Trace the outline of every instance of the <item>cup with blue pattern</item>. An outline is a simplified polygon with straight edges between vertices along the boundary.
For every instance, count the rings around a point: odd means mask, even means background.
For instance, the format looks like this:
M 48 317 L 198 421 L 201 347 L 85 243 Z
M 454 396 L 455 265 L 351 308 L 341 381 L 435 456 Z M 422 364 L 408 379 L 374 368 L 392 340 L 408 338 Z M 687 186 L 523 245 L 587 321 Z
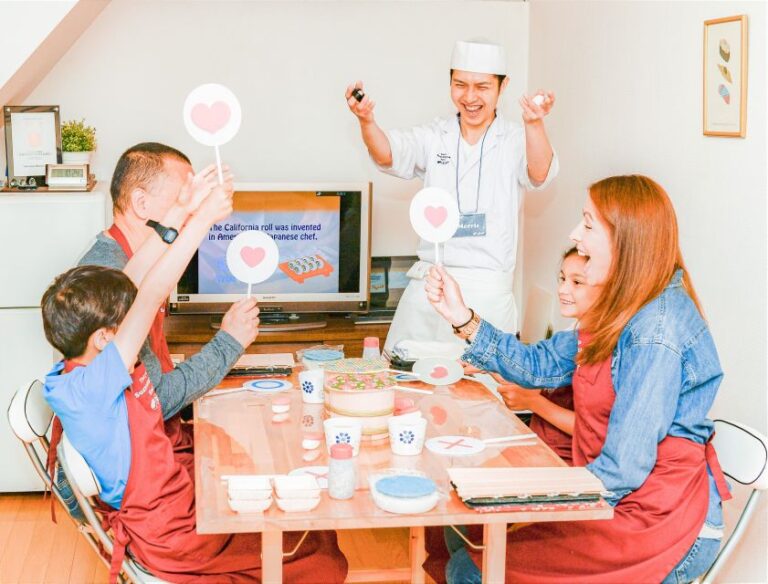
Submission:
M 310 370 L 304 370 L 300 372 L 298 377 L 299 381 L 299 386 L 302 396 L 303 403 L 324 403 L 324 397 L 323 391 L 324 383 L 324 369 L 312 369 Z
M 424 417 L 413 417 L 393 416 L 388 421 L 389 436 L 391 449 L 394 454 L 399 455 L 413 456 L 421 453 L 424 445 L 427 421 Z
M 327 449 L 329 454 L 331 447 L 335 444 L 349 444 L 353 450 L 353 456 L 358 456 L 362 433 L 362 424 L 359 419 L 348 417 L 331 417 L 323 422 Z

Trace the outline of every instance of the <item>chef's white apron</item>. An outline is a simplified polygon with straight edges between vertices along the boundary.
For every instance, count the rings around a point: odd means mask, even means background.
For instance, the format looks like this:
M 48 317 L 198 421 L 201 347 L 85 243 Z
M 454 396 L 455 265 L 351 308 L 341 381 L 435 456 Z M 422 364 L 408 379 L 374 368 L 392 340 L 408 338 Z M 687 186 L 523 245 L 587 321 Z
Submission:
M 439 315 L 428 301 L 424 287 L 424 279 L 433 264 L 425 261 L 417 261 L 408 272 L 410 280 L 399 302 L 385 345 L 385 350 L 389 351 L 399 340 L 432 341 L 451 342 L 461 345 L 466 343 L 454 335 L 451 325 Z M 513 290 L 513 272 L 506 272 L 473 268 L 445 267 L 447 271 L 459 284 L 466 305 L 472 308 L 485 320 L 504 332 L 517 333 L 517 313 Z

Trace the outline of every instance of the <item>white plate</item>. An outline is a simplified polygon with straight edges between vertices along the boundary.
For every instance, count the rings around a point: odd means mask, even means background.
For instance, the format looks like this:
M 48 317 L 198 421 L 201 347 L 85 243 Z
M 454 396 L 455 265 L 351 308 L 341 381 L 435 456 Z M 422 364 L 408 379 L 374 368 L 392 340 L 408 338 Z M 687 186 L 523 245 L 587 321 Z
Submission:
M 478 439 L 465 436 L 453 436 L 449 435 L 435 437 L 428 439 L 425 443 L 426 448 L 432 452 L 438 454 L 450 456 L 466 456 L 476 454 L 482 452 L 485 448 L 485 443 Z
M 283 476 L 275 477 L 275 490 L 279 499 L 314 499 L 320 497 L 320 487 L 317 479 L 309 474 Z
M 283 379 L 278 379 L 271 378 L 267 379 L 258 379 L 246 382 L 243 384 L 243 388 L 258 392 L 271 393 L 291 389 L 294 387 L 290 382 Z
M 269 498 L 257 500 L 238 500 L 228 499 L 228 504 L 233 511 L 240 513 L 261 513 L 270 507 L 272 503 L 272 499 L 270 496 Z
M 271 497 L 272 491 L 272 487 L 269 477 L 261 475 L 242 475 L 240 476 L 230 476 L 227 481 L 228 495 L 230 499 L 243 501 L 246 500 L 262 500 Z
M 327 482 L 328 470 L 328 466 L 305 466 L 294 469 L 288 473 L 289 476 L 308 475 L 315 477 L 321 489 L 327 489 L 328 481 Z
M 437 491 L 427 496 L 411 498 L 401 498 L 384 495 L 374 488 L 372 488 L 371 493 L 375 504 L 383 510 L 391 513 L 402 514 L 413 514 L 424 513 L 435 507 L 439 500 L 439 492 Z
M 320 498 L 319 496 L 315 498 L 290 498 L 284 499 L 280 498 L 276 498 L 277 505 L 282 510 L 286 512 L 305 512 L 313 509 L 320 503 Z

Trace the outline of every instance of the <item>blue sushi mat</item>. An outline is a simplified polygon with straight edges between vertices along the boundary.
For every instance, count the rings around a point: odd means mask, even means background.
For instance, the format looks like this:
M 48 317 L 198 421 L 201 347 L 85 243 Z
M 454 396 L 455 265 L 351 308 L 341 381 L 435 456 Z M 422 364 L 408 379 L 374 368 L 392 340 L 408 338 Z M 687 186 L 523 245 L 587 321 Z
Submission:
M 415 498 L 430 495 L 436 491 L 436 483 L 430 478 L 408 475 L 396 475 L 380 479 L 375 483 L 375 487 L 381 494 L 393 497 L 404 498 Z

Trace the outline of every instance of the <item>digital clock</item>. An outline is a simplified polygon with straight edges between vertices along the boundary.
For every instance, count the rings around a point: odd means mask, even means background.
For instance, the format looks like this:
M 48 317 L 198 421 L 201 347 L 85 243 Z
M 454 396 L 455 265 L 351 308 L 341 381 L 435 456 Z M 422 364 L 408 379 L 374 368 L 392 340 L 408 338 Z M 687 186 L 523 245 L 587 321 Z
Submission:
M 46 184 L 50 190 L 61 190 L 86 191 L 88 187 L 89 169 L 89 164 L 46 164 Z

